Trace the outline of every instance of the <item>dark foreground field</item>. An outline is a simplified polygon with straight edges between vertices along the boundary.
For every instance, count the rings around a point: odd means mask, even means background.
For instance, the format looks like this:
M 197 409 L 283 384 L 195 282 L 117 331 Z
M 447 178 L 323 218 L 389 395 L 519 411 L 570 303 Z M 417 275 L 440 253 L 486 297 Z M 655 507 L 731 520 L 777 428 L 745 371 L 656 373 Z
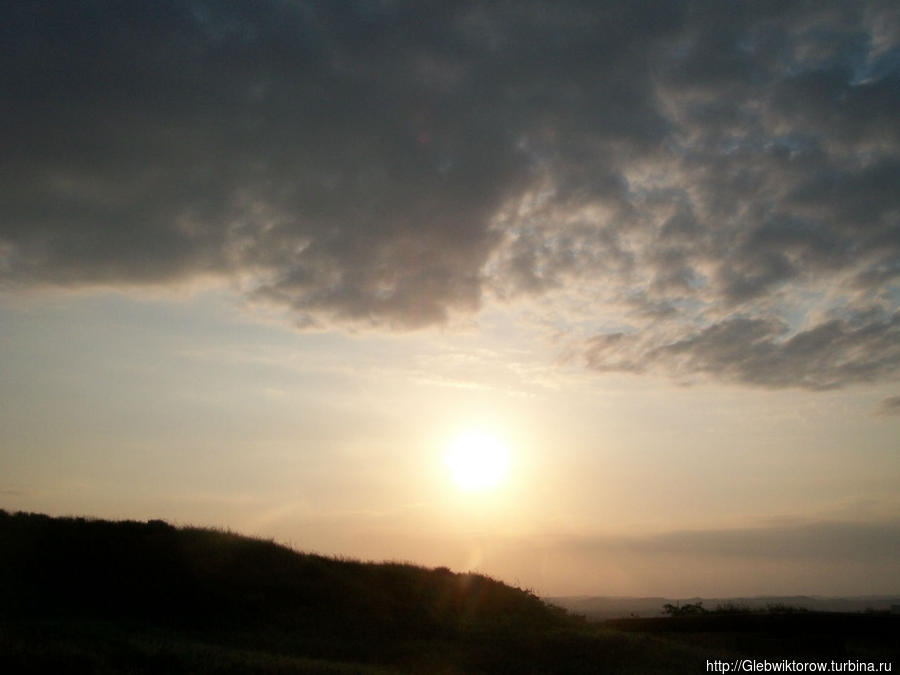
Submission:
M 707 659 L 829 657 L 873 661 L 897 661 L 898 617 L 873 615 L 844 615 L 836 620 L 812 613 L 790 617 L 755 616 L 746 621 L 725 617 L 683 617 L 590 624 L 544 603 L 532 594 L 483 576 L 398 564 L 372 564 L 301 554 L 273 543 L 208 529 L 172 527 L 164 523 L 111 522 L 0 512 L 0 673 L 135 673 L 705 673 Z

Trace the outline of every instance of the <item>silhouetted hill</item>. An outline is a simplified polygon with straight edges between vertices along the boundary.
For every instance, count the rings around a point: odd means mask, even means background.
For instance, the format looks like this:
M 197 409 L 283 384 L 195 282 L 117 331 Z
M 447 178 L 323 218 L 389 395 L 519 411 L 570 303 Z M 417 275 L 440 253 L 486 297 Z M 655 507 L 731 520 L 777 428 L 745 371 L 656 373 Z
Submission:
M 402 671 L 499 672 L 507 668 L 527 672 L 538 665 L 538 671 L 579 672 L 559 662 L 559 653 L 585 656 L 585 664 L 597 660 L 586 655 L 598 651 L 595 637 L 579 632 L 576 621 L 532 594 L 478 574 L 456 574 L 445 568 L 427 569 L 408 564 L 375 564 L 303 554 L 277 544 L 208 528 L 175 528 L 163 522 L 110 521 L 0 512 L 0 671 L 51 670 L 64 662 L 67 673 L 81 657 L 85 672 L 118 672 L 123 660 L 132 672 L 221 672 L 208 664 L 223 660 L 247 670 L 267 670 L 270 655 L 295 660 L 273 672 L 345 672 L 339 669 L 341 661 L 399 668 Z M 199 650 L 213 649 L 215 656 L 193 662 Z M 247 665 L 242 654 L 252 653 L 256 665 Z M 157 663 L 160 648 L 168 656 Z
M 0 611 L 16 616 L 57 614 L 140 619 L 183 628 L 214 626 L 218 628 L 275 626 L 330 636 L 396 636 L 427 638 L 488 630 L 541 630 L 567 623 L 562 611 L 552 609 L 532 594 L 479 574 L 456 574 L 444 568 L 433 570 L 406 564 L 373 564 L 300 553 L 275 543 L 210 529 L 190 528 L 177 529 L 161 521 L 139 522 L 111 522 L 78 518 L 54 518 L 33 514 L 10 514 L 0 511 Z
M 702 616 L 590 624 L 540 600 L 535 595 L 484 576 L 392 563 L 373 564 L 300 553 L 275 543 L 210 529 L 173 527 L 161 521 L 114 522 L 0 512 L 0 673 L 473 673 L 705 673 L 707 659 L 826 653 L 832 657 L 896 659 L 897 616 L 865 617 L 865 626 L 805 614 L 771 621 L 762 616 Z

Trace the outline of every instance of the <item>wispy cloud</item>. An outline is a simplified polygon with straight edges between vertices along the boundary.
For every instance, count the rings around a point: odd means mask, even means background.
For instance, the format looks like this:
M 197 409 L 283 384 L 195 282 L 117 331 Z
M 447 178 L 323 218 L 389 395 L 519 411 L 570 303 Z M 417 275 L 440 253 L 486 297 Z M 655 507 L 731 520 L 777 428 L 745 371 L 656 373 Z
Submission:
M 896 396 L 888 397 L 881 401 L 876 411 L 876 415 L 889 416 L 895 416 L 900 415 L 900 395 Z
M 897 560 L 900 553 L 900 521 L 883 522 L 826 522 L 753 528 L 683 531 L 676 531 L 649 536 L 588 539 L 570 543 L 572 547 L 587 549 L 611 548 L 643 553 L 684 555 L 697 557 L 722 556 L 750 560 L 762 558 L 813 559 L 825 561 L 852 560 L 869 562 Z
M 598 336 L 589 341 L 586 356 L 589 367 L 600 370 L 642 372 L 662 368 L 678 376 L 689 378 L 699 375 L 709 375 L 733 382 L 771 388 L 800 387 L 816 390 L 836 388 L 851 383 L 868 382 L 893 376 L 900 370 L 900 312 L 890 316 L 876 311 L 866 316 L 825 321 L 808 330 L 789 335 L 789 327 L 781 322 L 739 317 L 727 319 L 661 344 L 654 344 L 648 336 L 617 333 Z

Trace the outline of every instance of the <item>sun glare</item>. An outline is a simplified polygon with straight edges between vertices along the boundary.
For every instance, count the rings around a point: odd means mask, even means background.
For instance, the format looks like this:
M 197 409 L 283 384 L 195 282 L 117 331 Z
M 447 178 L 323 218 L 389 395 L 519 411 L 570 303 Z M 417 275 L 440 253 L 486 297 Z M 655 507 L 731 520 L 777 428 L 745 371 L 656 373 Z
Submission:
M 486 491 L 497 487 L 504 479 L 508 471 L 509 461 L 508 447 L 497 437 L 481 432 L 467 432 L 456 437 L 449 446 L 446 456 L 446 462 L 454 482 L 461 489 L 468 492 Z

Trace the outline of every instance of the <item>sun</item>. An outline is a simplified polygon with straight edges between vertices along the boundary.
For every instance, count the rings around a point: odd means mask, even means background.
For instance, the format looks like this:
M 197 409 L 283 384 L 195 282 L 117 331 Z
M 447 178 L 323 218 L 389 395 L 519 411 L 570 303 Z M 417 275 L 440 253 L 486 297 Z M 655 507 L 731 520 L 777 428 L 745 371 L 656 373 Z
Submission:
M 445 458 L 453 480 L 460 489 L 467 492 L 482 492 L 497 488 L 505 479 L 509 469 L 509 453 L 506 444 L 496 436 L 484 432 L 470 431 L 457 436 L 449 445 Z

